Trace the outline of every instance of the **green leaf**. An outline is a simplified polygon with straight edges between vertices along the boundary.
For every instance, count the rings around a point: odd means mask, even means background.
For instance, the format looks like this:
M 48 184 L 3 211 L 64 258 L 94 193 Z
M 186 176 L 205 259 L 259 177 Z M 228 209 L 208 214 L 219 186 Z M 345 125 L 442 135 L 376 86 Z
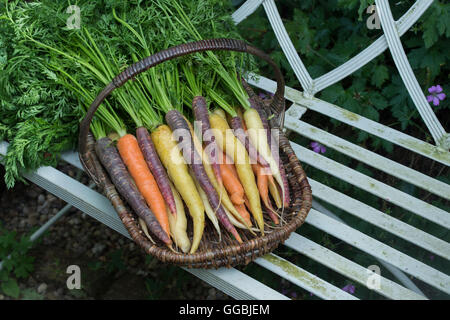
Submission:
M 366 11 L 369 6 L 369 5 L 374 4 L 374 0 L 361 0 L 360 2 L 360 6 L 358 10 L 358 20 L 361 21 L 362 21 L 362 13 Z
M 16 280 L 12 278 L 9 278 L 7 281 L 3 282 L 2 281 L 1 287 L 2 291 L 7 295 L 14 298 L 18 298 L 20 294 L 20 289 Z
M 341 84 L 335 84 L 323 90 L 321 94 L 321 99 L 331 103 L 335 103 L 339 97 L 340 97 L 345 93 L 343 88 Z
M 407 104 L 403 104 L 398 104 L 393 108 L 392 109 L 392 115 L 400 122 L 402 131 L 403 130 L 405 130 L 408 125 L 409 121 L 409 109 Z
M 360 163 L 356 166 L 356 170 L 370 177 L 372 177 L 373 176 L 373 172 L 364 165 Z
M 388 101 L 380 93 L 376 92 L 372 92 L 368 94 L 369 101 L 377 110 L 381 110 L 385 109 L 388 105 Z
M 358 142 L 362 142 L 368 139 L 369 135 L 366 131 L 362 131 L 362 130 L 358 132 L 357 140 Z
M 424 24 L 424 30 L 423 37 L 425 45 L 426 48 L 430 48 L 432 45 L 436 43 L 439 37 L 437 36 L 439 36 L 434 23 L 436 21 L 430 21 L 426 24 Z
M 22 300 L 43 300 L 44 298 L 44 296 L 40 294 L 33 289 L 29 288 L 25 288 L 27 289 L 22 290 Z
M 379 121 L 379 113 L 374 107 L 370 106 L 366 106 L 366 107 L 362 109 L 363 111 L 361 115 L 370 119 L 377 122 Z
M 420 64 L 420 67 L 424 68 L 428 68 L 430 71 L 430 77 L 433 78 L 439 75 L 441 67 L 441 65 L 444 65 L 447 59 L 447 53 L 442 53 L 438 51 L 436 47 L 432 47 L 434 48 L 429 49 L 425 55 L 424 55 L 422 60 Z
M 392 153 L 393 149 L 393 144 L 388 141 L 385 140 L 377 137 L 372 137 L 372 146 L 374 149 L 378 149 L 381 146 L 386 152 L 391 153 Z
M 34 258 L 35 257 L 29 257 L 31 256 L 24 255 L 21 260 L 20 263 L 15 266 L 14 273 L 16 277 L 20 278 L 24 278 L 28 276 L 34 269 L 34 264 L 33 266 Z
M 380 88 L 383 83 L 389 78 L 389 71 L 387 67 L 383 65 L 379 65 L 374 68 L 373 74 L 371 79 L 371 83 L 375 85 L 376 87 Z
M 1 270 L 0 271 L 0 282 L 7 281 L 9 277 L 9 272 L 4 269 L 3 269 Z
M 383 139 L 381 139 L 381 144 L 383 148 L 386 152 L 391 153 L 393 152 L 393 144 L 390 142 Z
M 350 9 L 350 10 L 354 8 L 358 5 L 360 1 L 358 0 L 338 0 L 338 6 L 348 9 Z

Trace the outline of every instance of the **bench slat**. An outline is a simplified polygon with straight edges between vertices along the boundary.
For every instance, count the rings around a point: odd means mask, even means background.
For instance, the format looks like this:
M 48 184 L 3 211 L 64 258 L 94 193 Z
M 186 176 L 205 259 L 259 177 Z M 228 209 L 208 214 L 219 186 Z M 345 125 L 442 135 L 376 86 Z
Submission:
M 77 155 L 75 154 L 77 153 L 70 152 L 72 153 L 68 153 L 64 154 L 64 159 L 75 165 L 79 164 L 79 160 Z M 397 296 L 396 298 L 398 298 Z
M 401 254 L 406 257 L 410 259 L 412 260 L 410 261 L 418 262 L 417 260 L 410 258 L 402 253 L 401 253 L 398 251 L 387 246 L 385 247 L 392 249 L 395 253 L 396 254 Z M 76 163 L 79 157 L 72 155 L 64 157 L 68 160 L 70 159 L 72 160 Z M 405 269 L 405 267 L 403 264 L 403 269 L 399 266 L 391 261 L 391 259 L 389 259 L 390 264 L 391 263 L 408 273 Z M 369 237 L 361 233 L 362 234 L 361 235 L 378 243 L 383 245 L 385 245 L 380 242 Z M 351 228 L 347 226 L 345 226 L 348 230 L 352 230 L 357 233 L 360 233 L 360 232 Z M 366 250 L 359 248 L 362 250 L 368 252 L 368 253 L 373 255 L 375 256 L 377 255 L 375 254 Z M 380 256 L 376 256 L 383 260 L 386 260 L 386 256 L 385 258 L 382 254 L 381 257 Z M 307 217 L 306 223 L 307 222 L 308 224 L 310 222 Z M 421 277 L 415 274 L 413 275 L 419 278 Z M 313 209 L 310 211 L 313 211 L 318 212 Z M 331 219 L 329 218 L 325 216 L 325 218 Z M 434 269 L 430 268 L 430 269 L 435 271 Z M 318 225 L 316 224 L 315 226 L 317 227 Z M 333 233 L 329 232 L 327 232 L 331 234 Z M 349 243 L 353 245 L 355 244 L 351 243 Z M 446 277 L 443 273 L 442 275 Z M 365 237 L 364 240 L 365 241 L 366 241 Z M 337 236 L 338 238 L 340 237 L 338 236 Z M 406 268 L 407 270 L 407 265 Z
M 244 273 L 234 268 L 227 269 L 227 268 L 214 269 L 210 270 L 200 269 L 194 269 L 182 268 L 185 270 L 232 297 L 239 300 L 288 300 L 290 299 L 255 279 L 250 277 Z
M 375 257 L 388 262 L 403 271 L 448 294 L 450 293 L 450 277 L 443 273 L 383 243 L 366 235 L 359 231 L 348 226 L 313 209 L 311 209 L 306 219 L 306 223 L 310 224 L 315 227 Z
M 292 233 L 290 237 L 285 241 L 284 245 L 308 257 L 341 274 L 346 277 L 366 286 L 367 286 L 368 277 L 372 274 L 367 269 L 356 263 L 302 236 L 297 233 Z M 380 273 L 380 288 L 374 288 L 372 289 L 381 295 L 391 299 L 402 300 L 417 300 L 426 299 L 426 298 L 384 277 Z
M 312 179 L 309 180 L 312 190 L 313 196 L 331 204 L 355 216 L 391 233 L 416 245 L 432 252 L 447 259 L 450 259 L 450 244 L 436 237 L 378 210 L 331 188 Z
M 293 149 L 302 163 L 306 163 L 368 192 L 424 218 L 449 229 L 450 226 L 450 214 L 443 210 L 416 198 L 410 195 L 350 168 L 295 143 L 291 142 Z
M 285 119 L 285 127 L 298 133 L 308 138 L 319 142 L 363 163 L 380 170 L 400 179 L 408 182 L 418 187 L 433 193 L 450 201 L 450 186 L 445 183 L 398 163 L 352 143 L 348 141 L 309 124 L 303 121 L 289 116 L 290 112 L 287 112 Z M 294 104 L 289 110 L 300 107 Z
M 317 296 L 323 299 L 334 300 L 358 300 L 358 298 L 321 279 L 309 272 L 278 256 L 273 254 L 268 254 L 255 260 L 254 262 L 263 267 L 273 272 L 295 284 L 307 290 Z
M 235 24 L 237 24 L 244 20 L 250 15 L 261 5 L 264 0 L 252 0 L 248 1 L 248 0 L 243 4 L 232 14 L 232 18 Z

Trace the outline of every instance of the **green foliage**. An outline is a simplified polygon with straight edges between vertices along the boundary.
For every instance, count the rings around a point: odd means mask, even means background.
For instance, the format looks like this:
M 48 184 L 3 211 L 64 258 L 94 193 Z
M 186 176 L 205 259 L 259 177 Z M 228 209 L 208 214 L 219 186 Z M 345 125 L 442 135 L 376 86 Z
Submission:
M 0 270 L 0 288 L 3 293 L 14 298 L 18 298 L 20 294 L 20 290 L 16 278 L 26 278 L 33 270 L 34 266 L 33 263 L 35 258 L 27 254 L 32 245 L 28 235 L 24 235 L 17 239 L 16 232 L 9 231 L 0 225 L 0 259 L 3 263 L 2 267 Z
M 124 270 L 125 269 L 125 265 L 122 258 L 123 250 L 122 252 L 121 248 L 110 253 L 108 257 L 109 259 L 107 264 L 106 265 L 106 270 L 108 273 L 112 273 L 118 271 Z
M 22 290 L 21 295 L 22 293 L 22 300 L 43 300 L 44 298 L 44 296 L 43 295 L 38 293 L 36 290 L 29 288 Z
M 175 18 L 163 10 L 161 4 L 173 9 L 173 2 L 168 0 L 151 1 L 118 1 L 104 0 L 100 1 L 82 0 L 75 2 L 81 8 L 81 29 L 68 30 L 65 23 L 71 14 L 65 12 L 69 3 L 49 0 L 34 2 L 0 0 L 0 113 L 0 139 L 10 143 L 4 162 L 6 170 L 5 180 L 8 187 L 12 187 L 23 170 L 34 169 L 42 165 L 55 165 L 61 152 L 76 147 L 79 123 L 86 109 L 103 87 L 125 68 L 137 60 L 173 45 L 196 40 L 191 34 L 179 26 Z M 123 131 L 139 124 L 131 110 L 136 106 L 148 104 L 146 91 L 140 88 L 149 88 L 149 77 L 139 77 L 136 82 L 129 82 L 113 92 L 106 103 L 100 107 L 94 120 L 93 135 L 108 130 Z M 202 38 L 224 37 L 239 38 L 231 19 L 231 4 L 220 0 L 180 1 L 187 14 L 188 20 L 199 32 Z M 229 53 L 219 52 L 218 56 L 225 66 L 232 66 L 235 60 Z M 152 126 L 159 121 L 159 114 L 146 112 L 147 120 L 152 120 Z M 112 128 L 104 128 L 97 123 L 98 118 Z M 251 60 L 245 59 L 245 64 L 252 67 Z M 124 118 L 125 126 L 116 120 Z M 199 79 L 205 78 L 203 74 L 198 74 Z M 177 96 L 177 101 L 184 101 Z M 170 92 L 170 88 L 163 89 Z
M 185 296 L 185 292 L 183 292 L 188 284 L 199 280 L 189 274 L 184 270 L 176 266 L 167 266 L 163 272 L 159 273 L 157 278 L 153 277 L 150 277 L 145 280 L 145 285 L 148 293 L 148 297 L 150 300 L 167 299 L 173 299 L 173 297 L 181 297 Z

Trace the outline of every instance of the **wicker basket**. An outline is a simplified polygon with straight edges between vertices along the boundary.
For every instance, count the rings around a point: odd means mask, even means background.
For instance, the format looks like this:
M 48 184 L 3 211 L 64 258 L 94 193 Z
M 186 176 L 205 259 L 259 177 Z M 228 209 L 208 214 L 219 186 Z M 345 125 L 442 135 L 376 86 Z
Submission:
M 258 49 L 239 40 L 229 39 L 211 39 L 183 44 L 164 50 L 133 64 L 113 79 L 94 100 L 80 125 L 79 146 L 79 154 L 81 162 L 89 175 L 102 190 L 111 202 L 132 238 L 145 252 L 154 256 L 162 262 L 192 268 L 218 268 L 223 266 L 230 267 L 243 264 L 247 264 L 257 258 L 272 251 L 280 244 L 286 240 L 292 232 L 302 225 L 311 207 L 312 196 L 311 189 L 304 171 L 288 140 L 284 135 L 281 129 L 283 125 L 285 104 L 284 95 L 284 80 L 280 70 L 267 54 Z M 264 60 L 274 69 L 277 82 L 277 90 L 270 103 L 264 105 L 266 111 L 269 115 L 274 115 L 270 121 L 270 126 L 279 138 L 280 158 L 284 165 L 289 182 L 291 203 L 283 212 L 283 224 L 274 228 L 266 226 L 265 235 L 256 237 L 247 230 L 238 229 L 244 243 L 240 244 L 224 231 L 221 242 L 218 242 L 217 233 L 207 219 L 201 243 L 196 253 L 188 254 L 174 252 L 169 249 L 161 242 L 151 243 L 144 234 L 134 214 L 119 194 L 98 159 L 94 150 L 95 142 L 89 129 L 92 118 L 98 107 L 111 92 L 140 73 L 165 61 L 178 57 L 207 50 L 224 50 L 244 52 L 254 55 Z M 188 231 L 192 240 L 192 230 Z

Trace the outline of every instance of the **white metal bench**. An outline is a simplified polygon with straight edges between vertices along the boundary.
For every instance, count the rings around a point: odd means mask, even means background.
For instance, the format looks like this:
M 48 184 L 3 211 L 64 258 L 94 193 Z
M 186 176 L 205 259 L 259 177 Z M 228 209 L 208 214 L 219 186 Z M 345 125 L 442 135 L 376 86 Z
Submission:
M 435 194 L 443 199 L 450 200 L 450 186 L 442 182 L 315 127 L 301 120 L 302 115 L 309 110 L 317 112 L 448 166 L 450 162 L 450 139 L 427 102 L 407 60 L 400 41 L 400 36 L 406 32 L 431 4 L 433 0 L 419 0 L 398 21 L 394 21 L 387 0 L 375 1 L 384 34 L 370 46 L 341 66 L 316 79 L 312 79 L 287 34 L 280 17 L 274 0 L 247 0 L 233 15 L 234 22 L 239 23 L 262 5 L 279 42 L 302 87 L 303 92 L 287 87 L 285 96 L 292 104 L 286 112 L 285 125 L 286 129 L 318 142 L 372 167 Z M 435 146 L 314 97 L 316 93 L 341 80 L 366 64 L 386 49 L 390 50 L 396 65 L 410 95 L 434 140 Z M 347 225 L 318 201 L 314 201 L 306 223 L 368 254 L 378 260 L 381 266 L 380 286 L 371 289 L 389 299 L 423 299 L 427 298 L 408 276 L 412 276 L 445 293 L 450 295 L 450 277 L 420 261 Z M 412 213 L 448 229 L 450 225 L 450 213 L 297 144 L 293 143 L 294 150 L 302 163 L 307 164 L 368 192 Z M 450 256 L 450 244 L 443 240 L 316 181 L 310 179 L 314 199 L 330 203 L 369 224 L 375 225 L 396 236 L 448 260 Z M 102 195 L 52 167 L 43 167 L 34 172 L 23 174 L 26 178 L 125 236 L 131 238 L 108 200 Z M 236 299 L 287 299 L 289 298 L 237 269 L 213 270 L 185 269 L 189 272 Z M 366 285 L 373 273 L 364 266 L 338 254 L 303 236 L 301 227 L 297 233 L 293 233 L 283 245 L 309 258 L 344 276 L 354 282 Z M 357 295 L 352 295 L 330 283 L 331 279 L 322 279 L 310 272 L 274 254 L 270 254 L 253 262 L 324 299 L 357 299 Z M 274 93 L 277 84 L 270 79 L 259 77 L 258 81 L 249 82 L 254 86 Z M 69 152 L 62 155 L 63 160 L 80 169 L 81 165 L 75 152 Z M 383 276 L 384 269 L 395 275 L 396 282 Z M 0 142 L 0 156 L 5 154 L 8 144 Z

